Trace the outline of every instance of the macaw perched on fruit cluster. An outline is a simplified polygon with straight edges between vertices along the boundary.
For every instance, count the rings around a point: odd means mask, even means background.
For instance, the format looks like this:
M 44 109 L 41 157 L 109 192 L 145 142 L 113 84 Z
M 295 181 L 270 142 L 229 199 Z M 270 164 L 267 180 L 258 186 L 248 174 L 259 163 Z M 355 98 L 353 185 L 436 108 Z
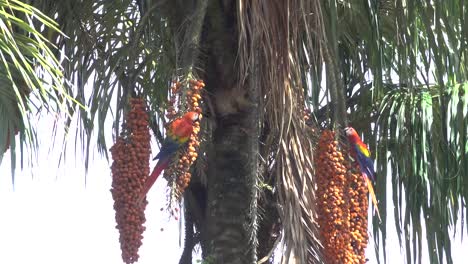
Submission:
M 138 202 L 142 201 L 157 179 L 163 170 L 165 170 L 169 165 L 177 152 L 189 139 L 193 131 L 194 126 L 194 122 L 198 120 L 199 114 L 195 112 L 188 112 L 181 117 L 173 121 L 169 126 L 167 130 L 167 135 L 161 146 L 160 151 L 153 160 L 160 159 L 157 163 L 152 172 L 146 181 L 144 186 L 143 191 L 140 196 Z
M 374 190 L 372 185 L 376 180 L 374 168 L 374 163 L 371 157 L 371 154 L 366 144 L 364 144 L 355 129 L 351 127 L 346 127 L 345 130 L 346 135 L 351 145 L 351 154 L 354 159 L 359 163 L 360 170 L 368 188 L 373 203 L 380 220 L 380 216 L 377 204 L 377 201 Z

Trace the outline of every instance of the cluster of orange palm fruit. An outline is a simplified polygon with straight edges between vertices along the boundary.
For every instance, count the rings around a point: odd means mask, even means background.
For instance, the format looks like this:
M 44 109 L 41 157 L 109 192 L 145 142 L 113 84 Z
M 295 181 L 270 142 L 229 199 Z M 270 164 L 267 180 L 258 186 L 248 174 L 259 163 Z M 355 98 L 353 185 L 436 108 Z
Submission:
M 322 132 L 318 144 L 315 157 L 317 190 L 317 201 L 318 219 L 323 247 L 324 258 L 327 259 L 327 264 L 341 264 L 354 263 L 358 264 L 365 263 L 365 250 L 367 243 L 367 208 L 368 204 L 367 191 L 364 180 L 358 172 L 350 164 L 346 157 L 347 152 L 336 139 L 334 131 L 326 130 Z
M 186 150 L 181 153 L 177 162 L 172 164 L 164 173 L 167 180 L 168 178 L 171 185 L 171 178 L 175 189 L 175 195 L 178 199 L 180 196 L 189 185 L 191 178 L 190 168 L 196 160 L 198 156 L 198 149 L 200 145 L 200 142 L 198 134 L 200 131 L 200 119 L 202 118 L 201 99 L 201 94 L 202 90 L 205 85 L 203 81 L 192 79 L 188 81 L 189 86 L 185 92 L 186 102 L 184 106 L 187 111 L 197 112 L 199 115 L 199 120 L 195 122 L 193 132 L 187 144 Z M 182 84 L 179 82 L 175 82 L 171 88 L 171 95 L 169 103 L 167 117 L 171 120 L 177 117 L 174 104 L 176 101 L 176 95 L 182 96 Z
M 111 191 L 114 202 L 114 208 L 116 215 L 117 228 L 120 234 L 120 240 L 123 261 L 127 264 L 137 262 L 139 257 L 138 252 L 139 248 L 142 244 L 143 233 L 145 229 L 143 225 L 145 221 L 145 216 L 144 211 L 147 204 L 146 198 L 140 205 L 137 200 L 142 191 L 144 185 L 149 173 L 149 162 L 151 151 L 150 145 L 149 119 L 144 100 L 140 98 L 130 98 L 130 104 L 131 108 L 125 118 L 122 128 L 122 133 L 117 139 L 114 145 L 110 149 L 113 161 L 111 168 L 112 174 L 112 187 Z
M 347 160 L 345 160 L 345 164 L 348 169 L 348 189 L 349 203 L 350 227 L 349 231 L 350 235 L 350 242 L 357 260 L 353 263 L 365 263 L 366 258 L 365 255 L 365 251 L 368 241 L 368 208 L 369 204 L 368 197 L 368 189 L 366 185 L 367 184 L 360 172 L 359 165 L 357 162 L 351 163 Z
M 344 158 L 335 139 L 335 134 L 331 131 L 325 130 L 320 137 L 315 158 L 317 183 L 318 223 L 319 223 L 325 258 L 331 263 L 349 263 L 347 253 L 349 250 L 349 233 L 345 231 L 349 230 L 349 214 L 347 208 L 348 205 L 345 197 L 346 179 L 346 168 L 343 164 Z

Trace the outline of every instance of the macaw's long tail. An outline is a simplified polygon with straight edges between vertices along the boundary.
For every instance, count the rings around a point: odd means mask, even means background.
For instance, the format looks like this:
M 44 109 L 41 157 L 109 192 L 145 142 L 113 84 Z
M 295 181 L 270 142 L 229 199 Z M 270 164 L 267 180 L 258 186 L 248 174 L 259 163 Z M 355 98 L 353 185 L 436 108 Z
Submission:
M 374 190 L 372 184 L 371 180 L 364 174 L 363 175 L 363 176 L 366 181 L 366 185 L 367 183 L 368 190 L 371 196 L 372 202 L 374 205 L 377 215 L 379 219 L 380 222 L 381 220 L 380 214 L 379 212 L 378 205 Z
M 138 203 L 141 203 L 146 196 L 149 191 L 154 184 L 157 179 L 160 175 L 162 171 L 166 169 L 170 163 L 171 158 L 168 158 L 164 159 L 160 159 L 154 168 L 152 172 L 148 178 L 147 179 L 144 186 L 139 198 L 138 199 Z

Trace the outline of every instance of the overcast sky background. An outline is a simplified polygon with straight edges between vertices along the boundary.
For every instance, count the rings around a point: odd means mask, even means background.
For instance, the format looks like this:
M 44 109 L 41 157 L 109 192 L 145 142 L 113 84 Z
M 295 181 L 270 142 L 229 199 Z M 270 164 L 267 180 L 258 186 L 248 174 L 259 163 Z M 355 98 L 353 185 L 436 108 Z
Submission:
M 58 168 L 59 155 L 61 148 L 61 137 L 59 136 L 55 147 L 49 152 L 51 144 L 53 117 L 47 116 L 41 118 L 38 127 L 38 132 L 41 148 L 38 154 L 39 160 L 38 164 L 32 168 L 28 166 L 22 171 L 17 168 L 14 189 L 11 182 L 10 163 L 10 154 L 6 154 L 0 168 L 0 263 L 15 264 L 45 263 L 49 264 L 78 263 L 96 264 L 101 263 L 118 264 L 122 263 L 120 250 L 119 235 L 116 225 L 112 197 L 110 192 L 111 184 L 110 164 L 93 149 L 95 153 L 91 157 L 86 183 L 84 163 L 80 155 L 74 156 L 74 138 L 70 142 L 66 162 Z M 159 263 L 178 263 L 181 250 L 179 246 L 179 223 L 160 210 L 165 204 L 165 180 L 158 180 L 148 196 L 150 202 L 146 210 L 146 230 L 144 234 L 144 243 L 140 250 L 140 264 Z M 112 146 L 112 136 L 108 135 L 108 145 Z
M 49 116 L 39 118 L 38 131 L 41 147 L 38 164 L 32 168 L 28 166 L 23 170 L 17 169 L 14 189 L 11 180 L 9 151 L 5 156 L 0 168 L 0 263 L 13 264 L 45 263 L 50 264 L 76 263 L 99 264 L 122 264 L 120 253 L 119 236 L 114 217 L 113 202 L 110 191 L 111 183 L 110 164 L 95 151 L 91 158 L 86 184 L 84 165 L 80 154 L 75 157 L 73 148 L 74 140 L 71 141 L 66 162 L 57 168 L 61 141 L 49 152 L 51 144 L 51 130 L 54 120 Z M 179 222 L 170 220 L 167 211 L 161 212 L 160 208 L 165 206 L 165 180 L 158 180 L 148 197 L 149 204 L 146 210 L 147 219 L 143 245 L 140 249 L 140 264 L 160 263 L 177 264 L 181 251 L 179 244 Z M 392 215 L 388 220 L 388 263 L 404 263 L 404 251 L 400 250 Z M 464 256 L 468 246 L 466 239 L 461 245 L 459 235 L 453 246 L 453 258 L 455 264 L 467 263 Z M 376 263 L 372 240 L 368 248 L 369 263 Z M 156 145 L 153 140 L 153 154 L 157 152 Z M 387 211 L 392 214 L 394 208 L 390 206 Z M 389 190 L 387 201 L 391 201 Z M 422 263 L 429 263 L 426 257 Z M 112 135 L 107 135 L 110 143 Z

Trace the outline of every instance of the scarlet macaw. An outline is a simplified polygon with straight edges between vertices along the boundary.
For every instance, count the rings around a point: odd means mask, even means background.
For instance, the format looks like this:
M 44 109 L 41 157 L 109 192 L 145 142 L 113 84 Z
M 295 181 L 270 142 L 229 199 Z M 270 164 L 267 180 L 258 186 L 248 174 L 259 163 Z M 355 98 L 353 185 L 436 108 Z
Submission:
M 372 184 L 376 180 L 374 168 L 374 163 L 371 157 L 371 154 L 366 144 L 364 144 L 355 129 L 351 127 L 346 127 L 345 130 L 346 135 L 351 145 L 351 154 L 354 159 L 359 163 L 360 170 L 368 188 L 373 203 L 380 220 L 380 216 L 377 204 L 377 200 L 375 194 Z
M 143 191 L 140 196 L 138 202 L 142 201 L 157 179 L 163 170 L 167 168 L 171 162 L 173 158 L 177 152 L 189 139 L 193 131 L 194 126 L 194 122 L 198 120 L 199 114 L 195 112 L 188 112 L 181 117 L 173 121 L 169 126 L 167 130 L 167 135 L 161 147 L 160 151 L 153 160 L 160 159 L 157 163 L 152 172 L 146 181 L 144 186 Z

